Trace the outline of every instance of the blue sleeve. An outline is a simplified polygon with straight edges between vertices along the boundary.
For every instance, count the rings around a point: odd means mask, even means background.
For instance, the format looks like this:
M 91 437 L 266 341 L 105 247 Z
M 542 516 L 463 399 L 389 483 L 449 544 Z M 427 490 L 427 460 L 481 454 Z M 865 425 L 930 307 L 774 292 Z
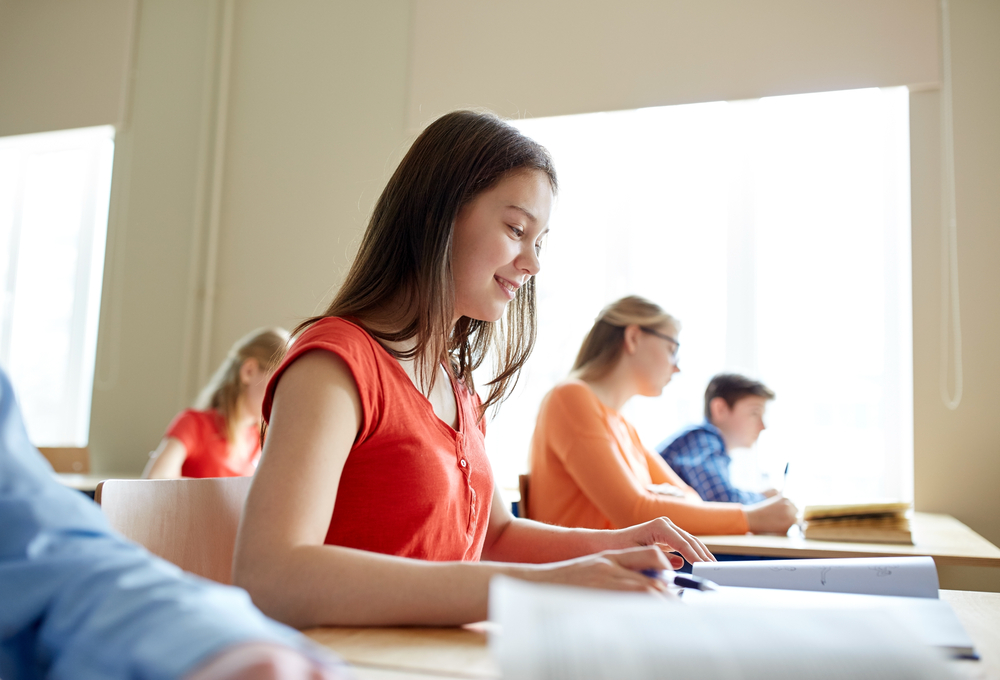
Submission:
M 719 436 L 703 429 L 694 429 L 683 434 L 665 446 L 660 447 L 659 452 L 671 468 L 706 501 L 746 503 L 754 503 L 764 499 L 763 495 L 738 489 L 731 484 L 729 467 L 730 459 Z
M 8 378 L 0 370 L 0 676 L 5 680 L 45 678 L 82 680 L 135 679 L 165 680 L 182 677 L 228 646 L 241 642 L 266 641 L 294 646 L 321 660 L 325 655 L 295 631 L 264 617 L 251 603 L 245 591 L 186 575 L 174 566 L 125 541 L 110 528 L 99 508 L 79 493 L 62 487 L 52 476 L 51 468 L 29 442 Z

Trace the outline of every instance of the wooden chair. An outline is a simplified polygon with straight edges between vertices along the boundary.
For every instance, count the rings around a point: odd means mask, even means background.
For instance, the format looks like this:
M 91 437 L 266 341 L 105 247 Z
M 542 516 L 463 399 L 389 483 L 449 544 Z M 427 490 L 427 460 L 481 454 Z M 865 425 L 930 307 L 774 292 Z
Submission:
M 519 483 L 520 499 L 518 506 L 518 516 L 521 518 L 530 518 L 528 502 L 529 482 L 529 474 L 521 474 L 518 479 Z
M 105 480 L 98 485 L 95 496 L 112 526 L 126 537 L 185 570 L 220 583 L 230 584 L 233 552 L 240 515 L 252 478 L 248 477 L 150 480 Z
M 62 473 L 88 474 L 90 470 L 90 464 L 89 451 L 87 447 L 40 447 L 39 450 L 52 466 L 55 472 Z

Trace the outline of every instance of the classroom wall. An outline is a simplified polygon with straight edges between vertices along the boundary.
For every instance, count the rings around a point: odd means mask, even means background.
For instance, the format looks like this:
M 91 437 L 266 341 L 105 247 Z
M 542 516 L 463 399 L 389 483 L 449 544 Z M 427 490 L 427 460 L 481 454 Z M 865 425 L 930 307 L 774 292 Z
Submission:
M 915 92 L 911 96 L 911 161 L 912 175 L 915 501 L 917 509 L 951 514 L 1000 546 L 1000 416 L 1000 269 L 996 262 L 1000 252 L 1000 3 L 990 0 L 951 0 L 954 132 L 960 286 L 964 371 L 964 395 L 957 410 L 946 409 L 941 394 L 941 189 L 940 91 Z M 964 570 L 969 586 L 1000 591 L 1000 570 Z
M 405 0 L 356 3 L 242 1 L 238 3 L 152 0 L 141 3 L 130 118 L 119 134 L 91 436 L 95 470 L 138 470 L 174 412 L 190 399 L 206 369 L 220 362 L 231 340 L 261 324 L 291 325 L 322 306 L 350 260 L 371 203 L 411 138 L 405 130 L 411 103 L 413 5 Z M 936 89 L 912 94 L 915 451 L 916 501 L 918 509 L 952 513 L 994 542 L 1000 544 L 1000 495 L 991 487 L 1000 477 L 1000 421 L 993 411 L 997 406 L 1000 270 L 993 262 L 999 252 L 1000 146 L 996 121 L 1000 119 L 1000 5 L 992 0 L 952 0 L 959 235 L 966 392 L 958 411 L 945 410 L 939 394 L 939 127 Z M 570 32 L 553 36 L 549 51 L 574 41 Z M 522 77 L 546 79 L 559 94 L 544 66 Z M 478 26 L 477 30 L 513 31 L 514 19 L 502 27 Z M 589 19 L 566 10 L 578 25 Z M 220 255 L 210 259 L 214 238 Z
M 403 0 L 374 0 L 361 3 L 171 0 L 147 0 L 141 3 L 129 115 L 118 132 L 90 438 L 94 471 L 139 471 L 175 413 L 188 404 L 235 339 L 257 326 L 291 326 L 320 309 L 350 262 L 371 203 L 406 146 L 403 136 L 410 3 Z

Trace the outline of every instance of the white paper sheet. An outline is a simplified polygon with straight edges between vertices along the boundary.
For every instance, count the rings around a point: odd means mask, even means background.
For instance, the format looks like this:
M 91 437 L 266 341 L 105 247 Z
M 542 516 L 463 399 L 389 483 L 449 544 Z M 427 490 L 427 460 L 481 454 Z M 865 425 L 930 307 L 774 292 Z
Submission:
M 938 598 L 938 579 L 933 559 L 929 557 L 889 557 L 885 558 L 863 558 L 763 560 L 701 563 L 693 564 L 693 574 L 723 585 L 760 588 L 769 588 L 912 597 Z
M 975 655 L 973 642 L 948 603 L 940 599 L 816 592 L 721 586 L 715 592 L 685 590 L 682 597 L 683 604 L 696 607 L 711 606 L 726 608 L 742 606 L 794 609 L 880 609 L 890 613 L 900 626 L 908 629 L 926 645 L 936 647 L 953 656 L 966 658 Z
M 753 607 L 694 607 L 652 596 L 534 584 L 496 576 L 490 588 L 490 619 L 499 622 L 501 633 L 491 636 L 491 644 L 506 679 L 530 680 L 651 680 L 661 678 L 697 678 L 701 680 L 841 680 L 926 680 L 952 677 L 940 656 L 916 640 L 887 613 L 877 610 L 828 609 L 824 610 Z

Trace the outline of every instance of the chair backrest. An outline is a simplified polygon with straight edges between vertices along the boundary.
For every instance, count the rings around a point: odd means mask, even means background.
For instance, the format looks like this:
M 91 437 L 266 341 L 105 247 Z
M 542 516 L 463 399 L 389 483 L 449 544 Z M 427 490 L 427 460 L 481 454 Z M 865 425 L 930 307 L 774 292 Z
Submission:
M 62 473 L 69 473 L 86 474 L 90 472 L 90 463 L 88 447 L 40 447 L 39 450 L 52 466 L 55 472 Z
M 521 518 L 530 518 L 528 501 L 529 485 L 530 480 L 528 474 L 520 474 L 518 479 L 519 483 L 520 499 L 518 505 L 518 516 Z
M 192 573 L 226 584 L 231 584 L 232 559 L 239 520 L 252 477 L 232 477 L 226 478 L 150 480 L 107 480 L 99 483 L 94 500 L 100 504 L 112 527 L 129 539 L 143 546 L 153 553 Z

